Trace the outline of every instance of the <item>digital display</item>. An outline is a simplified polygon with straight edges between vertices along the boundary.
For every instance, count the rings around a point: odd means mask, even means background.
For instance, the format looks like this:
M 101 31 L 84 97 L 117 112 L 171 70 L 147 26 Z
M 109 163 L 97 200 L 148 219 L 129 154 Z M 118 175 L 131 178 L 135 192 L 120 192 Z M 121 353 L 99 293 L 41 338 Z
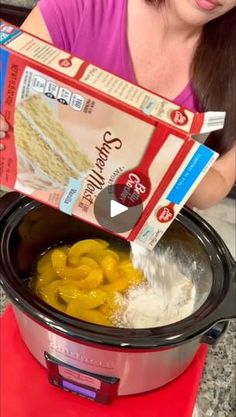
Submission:
M 96 392 L 92 391 L 76 385 L 68 381 L 63 380 L 62 383 L 63 388 L 67 389 L 82 395 L 89 398 L 94 399 L 96 398 Z
M 98 379 L 92 376 L 82 372 L 78 370 L 67 368 L 60 365 L 58 367 L 59 373 L 62 377 L 77 385 L 83 385 L 90 388 L 94 388 L 97 390 L 101 388 L 101 381 Z

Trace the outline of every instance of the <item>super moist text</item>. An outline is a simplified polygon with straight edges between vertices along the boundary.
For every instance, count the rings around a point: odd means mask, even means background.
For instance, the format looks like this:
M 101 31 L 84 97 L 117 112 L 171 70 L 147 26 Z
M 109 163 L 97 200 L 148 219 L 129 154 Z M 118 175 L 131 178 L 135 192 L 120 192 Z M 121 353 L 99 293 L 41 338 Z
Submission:
M 80 207 L 87 208 L 94 203 L 97 191 L 102 190 L 105 184 L 105 178 L 102 174 L 108 160 L 111 150 L 114 149 L 119 150 L 122 146 L 122 141 L 118 138 L 112 138 L 112 134 L 110 131 L 106 131 L 103 136 L 103 142 L 101 146 L 95 148 L 98 152 L 98 156 L 95 162 L 94 167 L 91 171 L 87 178 L 86 183 L 85 189 L 80 203 Z

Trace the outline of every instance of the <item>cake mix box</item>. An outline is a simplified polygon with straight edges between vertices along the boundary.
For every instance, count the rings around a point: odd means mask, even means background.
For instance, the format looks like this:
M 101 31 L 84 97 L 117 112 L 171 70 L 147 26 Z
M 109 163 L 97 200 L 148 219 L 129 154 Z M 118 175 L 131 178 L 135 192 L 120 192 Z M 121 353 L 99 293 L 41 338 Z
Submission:
M 193 113 L 168 100 L 53 46 L 1 20 L 1 112 L 10 126 L 8 133 L 0 142 L 1 161 L 0 172 L 2 186 L 16 190 L 37 200 L 131 241 L 153 248 L 214 162 L 218 155 L 199 141 L 193 140 L 192 136 L 223 128 L 224 112 Z M 111 213 L 106 209 L 110 205 Z M 106 199 L 105 190 L 109 193 Z

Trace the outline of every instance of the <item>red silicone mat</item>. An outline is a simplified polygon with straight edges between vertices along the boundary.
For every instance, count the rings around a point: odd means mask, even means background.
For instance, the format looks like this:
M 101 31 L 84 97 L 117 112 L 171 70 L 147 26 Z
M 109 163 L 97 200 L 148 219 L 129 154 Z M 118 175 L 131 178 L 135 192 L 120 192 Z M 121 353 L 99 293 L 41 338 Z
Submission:
M 10 306 L 6 311 L 1 320 L 1 417 L 148 417 L 192 417 L 195 402 L 207 352 L 207 346 L 202 345 L 189 368 L 178 378 L 164 387 L 148 393 L 117 398 L 111 405 L 102 405 L 64 391 L 50 385 L 47 379 L 47 372 L 32 356 L 24 344 L 20 336 L 12 308 Z

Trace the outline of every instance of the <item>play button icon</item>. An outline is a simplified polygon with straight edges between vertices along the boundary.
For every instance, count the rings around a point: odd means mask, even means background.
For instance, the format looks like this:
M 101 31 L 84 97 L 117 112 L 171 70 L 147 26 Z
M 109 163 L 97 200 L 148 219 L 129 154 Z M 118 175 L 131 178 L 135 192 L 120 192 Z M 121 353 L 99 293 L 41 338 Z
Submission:
M 130 207 L 125 205 L 120 202 L 118 196 L 123 195 L 126 190 L 124 185 L 117 184 L 113 184 L 104 188 L 97 196 L 94 206 L 94 213 L 97 221 L 102 228 L 113 233 L 122 233 L 127 232 L 132 230 L 138 221 L 141 215 L 142 215 L 143 207 L 141 199 L 137 198 L 135 205 Z
M 128 207 L 127 207 L 120 203 L 114 200 L 111 200 L 110 203 L 110 214 L 111 218 L 112 218 L 128 210 Z

